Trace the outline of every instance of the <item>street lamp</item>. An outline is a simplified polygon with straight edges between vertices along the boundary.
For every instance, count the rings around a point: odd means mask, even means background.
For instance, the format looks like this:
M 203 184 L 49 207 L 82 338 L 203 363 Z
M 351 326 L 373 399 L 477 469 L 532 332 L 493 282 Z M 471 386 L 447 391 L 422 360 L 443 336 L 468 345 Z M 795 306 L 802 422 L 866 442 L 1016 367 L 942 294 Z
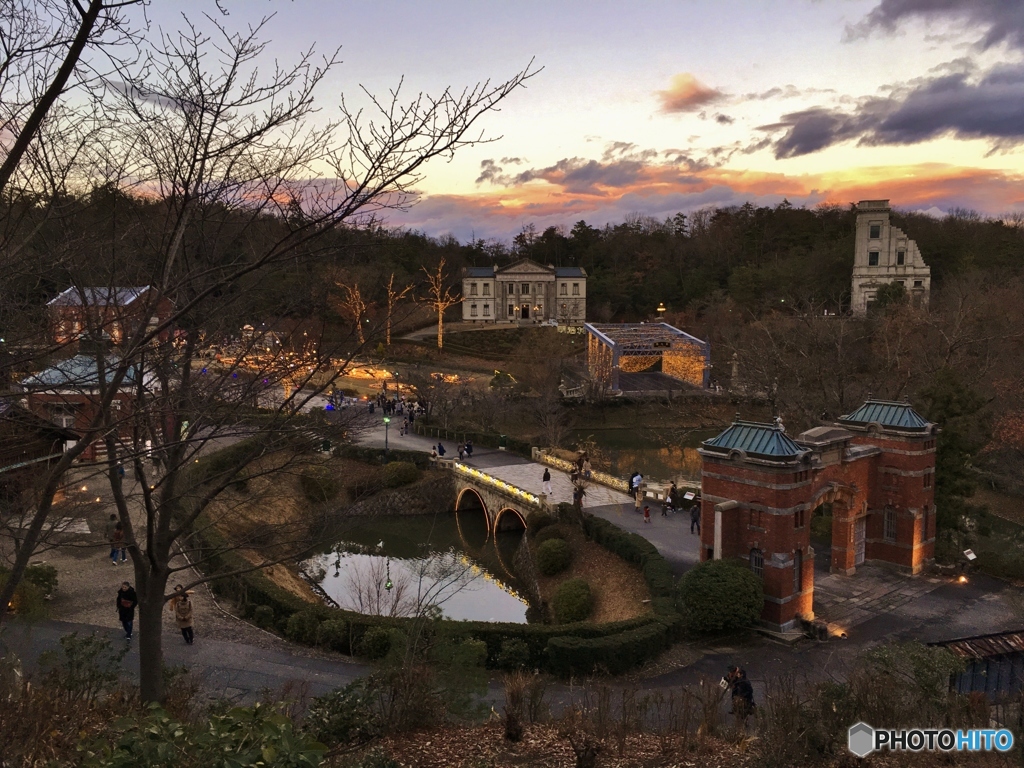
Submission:
M 663 302 L 659 302 L 659 304 L 655 311 L 657 311 L 659 320 L 661 320 L 664 316 L 664 314 L 667 310 Z
M 387 456 L 388 450 L 388 430 L 390 422 L 390 417 L 384 415 L 383 421 L 385 428 L 385 457 Z

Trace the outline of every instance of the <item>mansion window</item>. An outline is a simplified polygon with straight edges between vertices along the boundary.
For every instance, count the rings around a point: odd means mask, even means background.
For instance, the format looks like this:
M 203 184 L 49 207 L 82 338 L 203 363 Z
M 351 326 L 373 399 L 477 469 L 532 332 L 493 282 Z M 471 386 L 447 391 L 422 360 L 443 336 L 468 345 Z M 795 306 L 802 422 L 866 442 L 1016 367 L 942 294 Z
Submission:
M 490 294 L 490 283 L 487 283 L 483 284 L 482 289 L 483 296 L 489 296 Z
M 477 315 L 477 304 L 474 303 L 470 305 L 470 313 L 471 317 L 476 317 Z
M 477 284 L 475 283 L 471 283 L 470 288 L 470 295 L 473 296 L 477 295 Z
M 883 532 L 885 541 L 891 543 L 896 542 L 897 525 L 896 510 L 889 508 L 885 508 L 883 515 Z
M 511 316 L 510 317 L 514 315 L 514 305 L 510 304 L 508 306 L 508 316 Z
M 560 295 L 564 296 L 567 295 L 567 291 L 568 287 L 566 283 L 562 283 L 560 287 Z
M 869 239 L 879 239 L 881 235 L 881 224 L 877 223 L 872 223 L 869 227 Z
M 580 296 L 579 283 L 573 283 L 572 286 L 572 295 L 575 296 Z
M 905 259 L 906 253 L 902 250 L 897 250 L 897 265 L 905 265 Z
M 869 266 L 878 266 L 879 260 L 879 252 L 873 251 L 868 253 L 868 260 Z
M 515 291 L 514 290 L 514 285 L 513 283 L 509 283 L 507 284 L 508 290 L 508 295 L 513 295 Z
M 922 288 L 923 286 L 923 281 L 921 280 L 915 280 L 914 283 L 914 288 Z
M 530 294 L 530 285 L 527 283 L 523 283 L 521 286 L 521 294 L 526 295 Z
M 756 548 L 750 551 L 749 560 L 751 570 L 759 579 L 763 579 L 764 559 L 763 551 Z
M 483 306 L 483 314 L 486 318 L 490 316 L 490 304 L 486 302 Z

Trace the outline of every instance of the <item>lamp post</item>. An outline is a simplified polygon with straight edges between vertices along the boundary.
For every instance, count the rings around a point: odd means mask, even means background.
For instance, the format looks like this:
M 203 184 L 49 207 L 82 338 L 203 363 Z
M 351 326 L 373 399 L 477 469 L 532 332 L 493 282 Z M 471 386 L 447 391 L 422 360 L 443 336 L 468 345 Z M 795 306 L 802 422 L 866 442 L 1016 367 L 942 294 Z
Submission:
M 659 302 L 659 304 L 656 310 L 659 321 L 663 320 L 664 315 L 667 310 L 663 302 Z
M 387 456 L 388 450 L 388 432 L 390 421 L 390 417 L 384 415 L 383 421 L 385 428 L 385 457 Z

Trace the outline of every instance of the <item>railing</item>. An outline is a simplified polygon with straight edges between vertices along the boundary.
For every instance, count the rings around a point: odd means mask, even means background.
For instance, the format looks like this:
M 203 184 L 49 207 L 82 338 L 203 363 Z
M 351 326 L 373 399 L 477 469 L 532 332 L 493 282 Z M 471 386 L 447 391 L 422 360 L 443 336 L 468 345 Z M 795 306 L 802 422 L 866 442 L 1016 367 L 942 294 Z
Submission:
M 575 466 L 572 462 L 553 456 L 540 449 L 534 448 L 533 455 L 534 460 L 570 474 L 574 470 Z M 603 472 L 592 471 L 589 480 L 621 492 L 628 493 L 629 489 L 627 481 Z
M 470 478 L 475 482 L 491 487 L 535 506 L 543 508 L 546 504 L 542 498 L 498 478 L 471 467 L 467 466 L 456 461 L 444 461 L 443 465 L 448 467 L 457 474 Z

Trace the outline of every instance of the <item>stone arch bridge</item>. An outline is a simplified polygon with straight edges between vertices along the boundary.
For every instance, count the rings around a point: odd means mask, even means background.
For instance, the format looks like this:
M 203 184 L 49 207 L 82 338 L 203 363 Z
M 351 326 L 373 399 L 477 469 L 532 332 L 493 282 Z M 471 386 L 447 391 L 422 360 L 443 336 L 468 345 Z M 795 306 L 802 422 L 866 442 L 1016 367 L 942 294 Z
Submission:
M 453 461 L 438 459 L 438 465 L 452 473 L 456 496 L 456 511 L 481 510 L 486 518 L 488 535 L 505 530 L 525 529 L 530 513 L 549 512 L 551 508 L 545 496 L 534 494 L 475 468 Z

